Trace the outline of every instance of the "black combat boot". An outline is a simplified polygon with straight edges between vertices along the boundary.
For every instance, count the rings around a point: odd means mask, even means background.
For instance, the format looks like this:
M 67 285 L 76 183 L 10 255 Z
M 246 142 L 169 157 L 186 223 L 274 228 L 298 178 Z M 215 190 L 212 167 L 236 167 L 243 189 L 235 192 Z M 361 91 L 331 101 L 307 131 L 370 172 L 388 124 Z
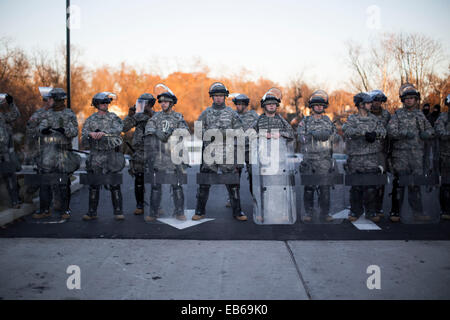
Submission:
M 154 221 L 157 219 L 162 196 L 162 186 L 159 184 L 154 184 L 151 189 L 150 204 L 150 215 L 145 217 L 145 221 L 150 222 Z
M 173 193 L 173 199 L 175 207 L 175 211 L 174 213 L 175 217 L 179 220 L 184 221 L 186 220 L 186 216 L 184 214 L 184 195 L 182 187 L 179 185 L 175 185 L 172 187 Z
M 305 216 L 303 217 L 303 221 L 306 222 L 311 222 L 314 211 L 314 190 L 315 190 L 313 186 L 305 186 L 304 189 L 304 202 Z
M 97 219 L 97 210 L 99 199 L 100 188 L 91 186 L 89 189 L 89 209 L 88 213 L 83 216 L 83 220 L 88 221 Z
M 232 207 L 233 215 L 234 218 L 240 221 L 247 221 L 247 216 L 241 211 L 240 200 L 240 189 L 238 185 L 226 185 L 229 195 Z
M 136 205 L 136 209 L 134 212 L 135 215 L 140 215 L 144 214 L 144 196 L 145 192 L 144 181 L 144 174 L 139 172 L 136 176 L 135 181 L 135 191 Z
M 123 209 L 122 197 L 120 185 L 114 185 L 116 186 L 111 186 L 111 195 L 114 211 L 114 216 L 115 220 L 124 220 Z
M 198 189 L 197 196 L 197 203 L 196 207 L 195 214 L 192 218 L 194 221 L 203 219 L 205 216 L 205 210 L 209 195 L 210 185 L 200 185 Z

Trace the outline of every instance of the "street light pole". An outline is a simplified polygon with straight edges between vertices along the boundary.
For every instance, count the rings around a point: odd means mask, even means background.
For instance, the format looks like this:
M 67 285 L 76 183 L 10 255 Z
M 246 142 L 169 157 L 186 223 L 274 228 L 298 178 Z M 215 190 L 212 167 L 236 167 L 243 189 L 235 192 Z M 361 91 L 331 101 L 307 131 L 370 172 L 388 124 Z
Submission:
M 67 92 L 67 106 L 70 110 L 71 106 L 71 81 L 70 60 L 70 0 L 66 0 L 66 70 Z

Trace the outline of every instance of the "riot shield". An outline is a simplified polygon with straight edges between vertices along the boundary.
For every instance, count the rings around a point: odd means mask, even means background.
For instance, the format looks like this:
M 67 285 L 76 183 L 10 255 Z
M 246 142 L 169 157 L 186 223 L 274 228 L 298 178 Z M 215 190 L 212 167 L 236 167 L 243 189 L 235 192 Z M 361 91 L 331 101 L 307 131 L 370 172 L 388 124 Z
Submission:
M 268 139 L 263 136 L 261 136 L 251 141 L 250 146 L 251 155 L 250 162 L 252 166 L 253 196 L 253 218 L 255 223 L 262 225 L 285 224 L 294 224 L 297 217 L 295 183 L 295 168 L 293 159 L 295 158 L 292 145 L 286 142 L 285 138 L 273 139 Z
M 309 131 L 305 135 L 300 136 L 300 142 L 302 155 L 302 159 L 299 166 L 300 177 L 299 188 L 298 187 L 300 202 L 299 209 L 301 213 L 301 218 L 304 223 L 322 224 L 341 223 L 348 215 L 348 193 L 349 188 L 343 185 L 343 168 L 346 160 L 343 155 L 333 154 L 333 143 L 335 139 L 331 134 L 326 140 L 320 140 L 314 137 Z
M 405 224 L 426 224 L 439 223 L 440 219 L 439 188 L 439 176 L 436 174 L 432 174 L 428 175 L 400 175 L 398 178 L 398 190 L 397 195 L 400 206 L 400 221 Z
M 183 145 L 180 141 L 180 136 L 174 133 L 166 143 L 158 139 L 156 135 L 146 135 L 144 140 L 146 164 L 145 177 L 145 183 L 151 185 L 150 194 L 150 210 L 148 210 L 145 219 L 149 216 L 158 218 L 162 217 L 169 218 L 171 217 L 181 219 L 185 216 L 186 206 L 185 198 L 187 194 L 187 178 L 186 169 L 189 163 L 187 143 L 185 148 L 179 148 L 180 144 Z M 178 157 L 174 154 L 177 153 Z

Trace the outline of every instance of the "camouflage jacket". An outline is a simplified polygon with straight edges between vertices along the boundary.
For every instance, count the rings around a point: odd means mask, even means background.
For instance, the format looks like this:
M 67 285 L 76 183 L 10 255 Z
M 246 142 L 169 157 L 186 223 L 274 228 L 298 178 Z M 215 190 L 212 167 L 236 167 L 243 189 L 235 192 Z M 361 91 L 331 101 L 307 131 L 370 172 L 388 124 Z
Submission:
M 82 138 L 81 142 L 83 147 L 98 151 L 105 150 L 110 150 L 114 149 L 122 144 L 121 133 L 123 130 L 123 122 L 115 113 L 109 112 L 101 116 L 97 111 L 87 119 L 84 124 L 82 131 Z M 108 135 L 103 137 L 99 140 L 90 139 L 89 134 L 91 132 L 103 132 Z
M 204 139 L 205 131 L 208 130 L 215 129 L 220 130 L 223 136 L 223 144 L 225 147 L 226 141 L 226 129 L 243 129 L 243 124 L 241 119 L 236 111 L 225 105 L 217 105 L 213 104 L 201 113 L 197 121 L 202 122 L 202 136 Z M 203 148 L 212 143 L 211 141 L 203 141 Z
M 27 122 L 26 133 L 27 138 L 33 140 L 38 138 L 39 136 L 39 125 L 44 118 L 45 118 L 45 114 L 48 110 L 43 107 L 34 112 Z
M 13 102 L 12 104 L 2 108 L 5 111 L 0 112 L 1 113 L 5 123 L 6 129 L 11 136 L 13 132 L 12 128 L 12 124 L 20 117 L 20 113 L 18 108 L 17 107 Z
M 46 112 L 43 112 L 41 121 L 38 126 L 39 132 L 49 127 L 53 129 L 64 128 L 64 134 L 56 131 L 51 131 L 50 135 L 44 135 L 40 132 L 40 137 L 41 143 L 51 143 L 55 142 L 59 144 L 71 145 L 72 139 L 78 135 L 78 126 L 77 117 L 71 109 L 66 108 L 60 111 L 55 111 L 51 109 Z
M 387 128 L 387 126 L 391 118 L 391 114 L 385 109 L 382 109 L 381 114 L 379 115 L 372 113 L 373 114 L 380 120 L 385 128 Z
M 127 116 L 123 121 L 123 132 L 127 132 L 135 126 L 135 131 L 133 134 L 132 145 L 135 150 L 144 150 L 144 134 L 146 125 L 148 121 L 154 114 L 153 111 L 151 115 L 144 113 L 138 113 L 132 116 Z
M 273 117 L 269 117 L 265 114 L 262 114 L 254 123 L 252 126 L 254 130 L 258 133 L 262 130 L 266 130 L 267 133 L 271 133 L 273 129 L 274 130 L 279 130 L 280 136 L 288 140 L 292 140 L 295 136 L 294 131 L 291 126 L 281 115 L 277 114 Z
M 350 115 L 343 127 L 344 138 L 346 142 L 347 155 L 364 155 L 376 153 L 383 151 L 383 140 L 386 136 L 386 130 L 379 118 L 369 112 L 367 117 L 364 117 L 359 114 Z M 376 138 L 375 142 L 371 143 L 367 141 L 365 135 L 368 132 L 376 132 Z
M 243 128 L 244 132 L 248 129 L 251 128 L 255 121 L 259 118 L 259 114 L 257 113 L 252 109 L 242 113 L 238 113 L 238 114 L 241 119 L 243 124 Z
M 332 157 L 333 149 L 333 143 L 337 141 L 339 138 L 335 124 L 330 120 L 328 116 L 324 115 L 317 119 L 312 116 L 308 116 L 302 119 L 297 128 L 297 133 L 301 148 L 301 153 L 307 158 L 319 159 Z M 314 131 L 326 132 L 329 137 L 326 141 L 320 141 L 314 138 L 311 133 Z
M 174 169 L 175 167 L 172 161 L 171 154 L 173 146 L 169 139 L 175 129 L 186 129 L 189 134 L 189 128 L 181 113 L 172 111 L 168 113 L 162 112 L 156 113 L 147 123 L 145 130 L 146 147 L 149 152 L 149 156 L 152 157 L 154 166 L 159 169 Z
M 450 157 L 450 122 L 449 115 L 450 113 L 441 113 L 435 123 L 435 129 L 437 137 L 439 137 L 439 145 L 440 153 L 441 157 Z
M 0 115 L 0 154 L 3 153 L 7 153 L 10 146 L 10 135 L 7 128 L 7 124 L 5 120 L 5 118 L 1 112 Z
M 387 129 L 388 137 L 392 139 L 393 146 L 393 150 L 424 150 L 424 142 L 420 137 L 420 133 L 423 132 L 433 135 L 434 131 L 429 122 L 426 118 L 422 111 L 415 109 L 409 110 L 405 108 L 401 108 L 396 111 L 389 121 Z M 406 136 L 408 132 L 412 133 L 414 136 L 411 140 Z

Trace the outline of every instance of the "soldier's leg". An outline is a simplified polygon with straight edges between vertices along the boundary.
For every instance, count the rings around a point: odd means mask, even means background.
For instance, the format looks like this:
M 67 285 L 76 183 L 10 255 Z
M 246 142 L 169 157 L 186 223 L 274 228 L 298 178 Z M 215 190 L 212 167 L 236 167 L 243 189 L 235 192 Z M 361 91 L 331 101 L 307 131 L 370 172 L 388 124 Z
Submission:
M 329 215 L 330 207 L 330 191 L 331 187 L 329 186 L 319 186 L 319 196 L 318 200 L 320 208 L 320 213 L 323 218 L 324 216 L 327 221 L 331 221 L 334 219 Z
M 239 185 L 226 185 L 231 202 L 233 213 L 233 217 L 240 221 L 246 221 L 247 219 L 246 215 L 241 211 L 240 196 L 240 189 Z
M 366 186 L 368 187 L 364 187 L 364 200 L 363 198 L 364 203 L 366 218 L 367 218 L 375 222 L 379 222 L 380 218 L 377 214 L 377 205 L 376 203 L 378 194 L 378 190 L 377 186 Z
M 66 184 L 54 186 L 53 189 L 55 197 L 54 200 L 54 204 L 55 210 L 59 215 L 60 213 L 62 219 L 69 219 L 70 217 L 70 213 L 68 212 L 69 204 L 69 197 L 68 197 L 70 188 L 67 182 Z
M 350 189 L 350 203 L 351 207 L 350 210 L 349 219 L 350 221 L 354 221 L 358 219 L 363 213 L 364 212 L 363 201 L 363 191 L 361 186 L 352 186 Z
M 172 185 L 172 191 L 174 204 L 175 208 L 175 212 L 174 213 L 176 218 L 183 221 L 187 219 L 186 218 L 184 214 L 184 194 L 183 189 L 181 185 Z
M 134 212 L 135 215 L 142 215 L 144 212 L 144 198 L 145 190 L 144 177 L 144 173 L 140 172 L 135 174 L 135 193 L 136 205 L 136 209 Z
M 313 215 L 314 211 L 314 197 L 315 187 L 313 186 L 309 186 L 309 185 L 304 187 L 304 204 L 305 212 L 308 217 L 310 217 Z M 311 220 L 309 219 L 305 218 L 307 219 L 305 220 Z
M 19 190 L 18 188 L 16 174 L 6 174 L 8 175 L 3 175 L 3 179 L 6 183 L 6 187 L 11 201 L 11 206 L 16 209 L 20 208 Z
M 87 214 L 83 216 L 83 220 L 87 221 L 92 220 L 97 218 L 97 209 L 99 201 L 100 186 L 95 186 L 91 185 L 89 188 L 89 207 L 88 212 Z
M 252 196 L 253 194 L 253 189 L 252 172 L 252 165 L 248 163 L 246 164 L 247 174 L 248 172 L 249 189 Z
M 122 220 L 124 219 L 123 210 L 123 206 L 121 190 L 121 186 L 119 185 L 111 185 L 110 188 L 112 202 L 114 210 L 114 216 L 116 220 Z
M 51 216 L 50 210 L 50 206 L 52 199 L 52 193 L 51 186 L 47 185 L 41 185 L 39 191 L 40 204 L 38 213 L 33 214 L 32 218 L 39 219 L 47 217 Z
M 383 215 L 384 217 L 383 206 L 384 196 L 385 190 L 385 186 L 383 185 L 377 187 L 375 205 L 375 210 L 378 216 L 382 217 Z
M 162 185 L 160 184 L 153 184 L 151 188 L 150 203 L 150 216 L 152 220 L 155 220 L 158 215 L 158 210 L 160 206 L 162 197 Z
M 408 200 L 409 204 L 413 211 L 415 218 L 419 220 L 429 220 L 430 216 L 424 213 L 423 209 L 422 198 L 422 194 L 421 187 L 416 185 L 408 186 Z M 423 168 L 424 168 L 423 162 L 421 160 L 418 152 L 412 152 L 409 156 L 410 163 L 412 174 L 417 175 L 422 175 L 424 172 Z M 431 157 L 430 160 L 431 163 Z
M 207 184 L 200 184 L 198 188 L 196 197 L 197 199 L 195 214 L 192 219 L 193 220 L 199 220 L 205 217 L 206 212 L 205 211 L 209 195 L 209 191 L 211 186 Z M 214 173 L 214 171 L 210 169 L 203 165 L 201 165 L 200 170 L 201 173 Z
M 443 184 L 440 188 L 440 196 L 441 214 L 441 218 L 446 220 L 450 220 L 450 184 Z

